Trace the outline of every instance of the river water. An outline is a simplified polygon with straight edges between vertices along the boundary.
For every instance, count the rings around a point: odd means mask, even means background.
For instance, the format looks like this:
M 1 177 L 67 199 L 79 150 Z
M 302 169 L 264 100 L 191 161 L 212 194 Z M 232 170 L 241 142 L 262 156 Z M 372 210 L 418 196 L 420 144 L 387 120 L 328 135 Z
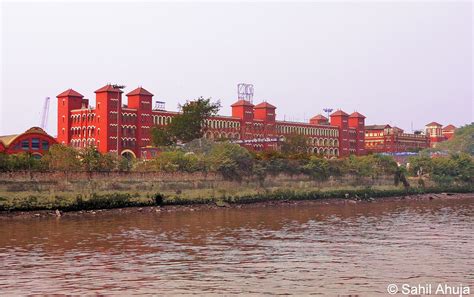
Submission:
M 209 209 L 152 213 L 113 213 L 55 218 L 40 218 L 0 220 L 0 295 L 68 293 L 75 294 L 260 294 L 386 295 L 388 284 L 434 284 L 443 283 L 468 285 L 472 294 L 474 290 L 474 202 L 472 197 L 455 199 L 380 201 L 372 203 L 298 203 L 294 205 L 266 206 L 249 206 L 241 208 Z

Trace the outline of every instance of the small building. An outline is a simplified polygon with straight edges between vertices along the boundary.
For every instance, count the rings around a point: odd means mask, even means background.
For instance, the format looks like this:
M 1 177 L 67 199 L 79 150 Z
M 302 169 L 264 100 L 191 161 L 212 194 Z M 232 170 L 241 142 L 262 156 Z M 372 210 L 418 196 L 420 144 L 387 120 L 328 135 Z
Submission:
M 34 157 L 41 158 L 49 149 L 52 145 L 58 143 L 53 137 L 48 134 L 42 129 L 38 127 L 32 127 L 23 133 L 10 135 L 0 136 L 0 153 L 12 154 L 25 153 L 31 153 Z
M 425 130 L 427 135 L 429 135 L 431 144 L 431 147 L 436 147 L 437 143 L 445 141 L 451 138 L 454 134 L 456 127 L 453 125 L 449 125 L 443 128 L 442 125 L 436 122 L 431 122 L 425 126 Z
M 453 136 L 456 129 L 456 127 L 454 125 L 450 124 L 442 129 L 442 132 L 446 139 L 447 140 L 451 139 Z
M 412 134 L 410 133 L 404 133 L 403 129 L 385 124 L 386 125 L 371 125 L 365 126 L 365 148 L 367 152 L 378 153 L 389 153 L 412 152 L 427 148 L 430 146 L 430 138 L 428 135 L 417 133 Z

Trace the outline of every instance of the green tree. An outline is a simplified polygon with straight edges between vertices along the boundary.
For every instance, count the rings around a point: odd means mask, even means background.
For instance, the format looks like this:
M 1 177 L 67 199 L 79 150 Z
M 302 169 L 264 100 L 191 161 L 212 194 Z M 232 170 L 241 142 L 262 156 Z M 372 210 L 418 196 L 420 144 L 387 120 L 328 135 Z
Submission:
M 204 160 L 202 155 L 197 154 L 189 152 L 185 152 L 181 150 L 175 150 L 173 151 L 167 151 L 163 152 L 156 158 L 149 163 L 152 163 L 148 165 L 149 169 L 158 171 L 171 172 L 198 172 L 196 171 L 207 172 L 207 167 Z
M 117 164 L 119 172 L 127 172 L 131 171 L 134 165 L 134 160 L 131 160 L 125 157 L 121 156 L 118 161 L 118 164 Z M 114 156 L 116 155 L 112 156 L 110 157 L 116 157 Z
M 92 172 L 97 171 L 101 171 L 102 167 L 102 156 L 100 152 L 94 147 L 93 146 L 89 146 L 81 151 L 80 152 L 79 154 L 82 166 L 85 171 Z
M 422 154 L 422 155 L 411 157 L 408 160 L 408 170 L 409 174 L 413 176 L 417 176 L 422 174 L 431 173 L 433 168 L 432 159 L 428 155 Z
M 0 171 L 7 171 L 11 170 L 9 158 L 9 155 L 8 155 L 4 153 L 0 153 Z
M 178 143 L 186 143 L 198 138 L 202 138 L 207 128 L 205 124 L 205 119 L 217 114 L 221 106 L 219 101 L 217 102 L 211 102 L 210 98 L 206 99 L 201 97 L 193 101 L 188 101 L 183 105 L 179 106 L 181 113 L 175 116 L 167 126 L 161 127 L 154 127 L 151 132 L 154 145 L 159 146 L 167 146 Z
M 67 172 L 78 170 L 81 168 L 81 164 L 78 152 L 74 149 L 70 147 L 65 146 L 61 144 L 56 144 L 51 146 L 47 154 L 43 158 L 42 160 L 47 166 L 50 170 L 55 170 Z
M 452 153 L 466 153 L 474 156 L 474 123 L 471 124 L 461 127 L 455 130 L 453 137 L 449 140 L 442 142 L 438 144 L 436 149 L 441 150 L 446 150 Z
M 296 158 L 300 157 L 307 158 L 307 153 L 309 146 L 307 140 L 305 136 L 300 134 L 291 134 L 290 136 L 289 134 L 281 144 L 281 149 L 282 153 L 283 153 L 291 158 Z
M 240 146 L 240 145 L 224 142 L 220 143 L 217 143 L 213 148 L 208 157 L 211 165 L 211 169 L 221 174 L 225 178 L 231 180 L 242 180 L 243 177 L 252 173 L 254 160 L 248 150 Z
M 156 126 L 151 129 L 151 135 L 152 141 L 155 146 L 170 146 L 174 144 L 173 142 L 173 138 L 169 130 L 168 126 L 160 127 Z
M 315 156 L 312 156 L 307 164 L 303 166 L 303 172 L 309 175 L 315 179 L 319 181 L 323 181 L 328 179 L 330 175 L 329 166 L 329 161 L 323 158 Z

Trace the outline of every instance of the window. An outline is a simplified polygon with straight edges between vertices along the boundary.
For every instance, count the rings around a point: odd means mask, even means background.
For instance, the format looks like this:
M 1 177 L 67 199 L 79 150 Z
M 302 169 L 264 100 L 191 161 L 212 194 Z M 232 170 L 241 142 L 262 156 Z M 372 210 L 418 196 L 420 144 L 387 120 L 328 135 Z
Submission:
M 31 144 L 31 148 L 34 150 L 39 150 L 40 146 L 40 142 L 39 138 L 32 138 Z
M 21 142 L 21 146 L 22 150 L 29 150 L 29 140 L 24 140 Z
M 48 150 L 49 148 L 49 142 L 45 140 L 43 140 L 42 143 L 42 150 Z

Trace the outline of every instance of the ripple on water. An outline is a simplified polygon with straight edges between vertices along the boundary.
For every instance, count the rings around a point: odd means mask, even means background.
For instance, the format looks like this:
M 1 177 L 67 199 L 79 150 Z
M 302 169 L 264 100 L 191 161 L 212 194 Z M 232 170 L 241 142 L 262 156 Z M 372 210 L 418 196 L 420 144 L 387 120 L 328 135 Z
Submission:
M 223 209 L 200 211 L 151 214 L 110 215 L 102 217 L 74 218 L 65 217 L 60 220 L 33 220 L 25 222 L 13 221 L 0 226 L 0 293 L 5 294 L 51 294 L 64 292 L 74 294 L 97 293 L 124 294 L 128 293 L 223 294 L 384 294 L 387 283 L 432 283 L 445 282 L 473 284 L 474 276 L 473 266 L 474 240 L 472 236 L 474 208 L 471 198 L 450 200 L 406 202 L 388 201 L 336 207 L 332 205 L 310 204 L 300 207 L 280 206 L 261 208 Z

